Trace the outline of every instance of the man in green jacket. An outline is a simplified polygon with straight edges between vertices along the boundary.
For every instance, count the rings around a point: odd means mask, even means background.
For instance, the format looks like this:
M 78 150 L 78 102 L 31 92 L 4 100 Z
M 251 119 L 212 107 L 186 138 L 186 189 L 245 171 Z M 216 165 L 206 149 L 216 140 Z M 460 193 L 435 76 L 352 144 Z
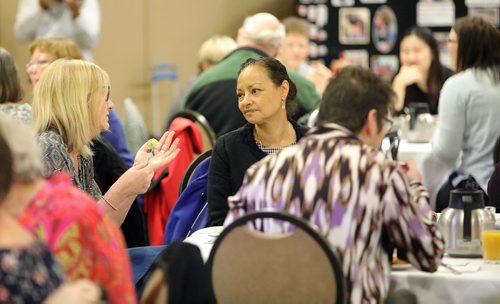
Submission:
M 194 110 L 204 115 L 218 136 L 243 126 L 246 122 L 238 108 L 236 90 L 237 74 L 242 64 L 249 58 L 256 58 L 269 56 L 274 57 L 277 53 L 279 46 L 285 35 L 284 27 L 276 17 L 268 13 L 260 13 L 247 17 L 238 32 L 237 39 L 238 48 L 232 52 L 223 60 L 216 65 L 201 74 L 197 79 L 187 96 L 186 108 Z M 292 81 L 297 85 L 298 93 L 295 107 L 289 109 L 290 118 L 296 119 L 318 107 L 320 98 L 313 84 L 296 72 L 289 70 L 288 72 Z

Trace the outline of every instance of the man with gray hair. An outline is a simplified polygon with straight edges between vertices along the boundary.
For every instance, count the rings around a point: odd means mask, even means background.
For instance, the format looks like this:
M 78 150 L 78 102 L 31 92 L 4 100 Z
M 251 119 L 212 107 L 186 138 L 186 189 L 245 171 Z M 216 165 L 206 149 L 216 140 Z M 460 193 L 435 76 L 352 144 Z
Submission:
M 238 32 L 237 39 L 238 48 L 232 52 L 223 60 L 199 76 L 187 96 L 186 108 L 194 110 L 204 115 L 218 136 L 243 126 L 246 122 L 238 107 L 236 92 L 236 86 L 237 74 L 240 67 L 248 58 L 274 57 L 285 35 L 284 27 L 276 17 L 268 13 L 259 13 L 247 17 Z M 319 103 L 319 97 L 313 84 L 303 77 L 294 72 L 289 71 L 290 78 L 296 85 L 298 89 L 298 94 L 295 107 L 289 111 L 290 117 L 295 119 L 313 110 Z

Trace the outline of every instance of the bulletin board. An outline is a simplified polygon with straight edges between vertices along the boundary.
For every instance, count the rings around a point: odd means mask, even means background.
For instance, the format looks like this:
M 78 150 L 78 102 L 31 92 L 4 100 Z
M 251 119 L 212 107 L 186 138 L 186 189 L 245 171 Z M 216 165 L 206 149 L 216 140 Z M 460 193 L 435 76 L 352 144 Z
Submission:
M 311 23 L 311 37 L 310 60 L 322 60 L 328 65 L 331 60 L 347 54 L 363 66 L 370 67 L 375 70 L 377 65 L 390 66 L 396 70 L 399 66 L 398 58 L 399 50 L 399 42 L 403 33 L 409 28 L 417 24 L 417 10 L 418 0 L 297 0 L 296 5 L 296 15 L 307 20 Z M 430 23 L 436 23 L 436 25 L 428 26 L 438 36 L 440 45 L 445 47 L 448 33 L 452 24 L 440 25 L 439 21 L 447 19 L 430 17 Z M 454 6 L 453 19 L 468 15 L 468 8 L 465 2 L 470 0 L 451 1 Z M 440 3 L 447 0 L 441 0 Z

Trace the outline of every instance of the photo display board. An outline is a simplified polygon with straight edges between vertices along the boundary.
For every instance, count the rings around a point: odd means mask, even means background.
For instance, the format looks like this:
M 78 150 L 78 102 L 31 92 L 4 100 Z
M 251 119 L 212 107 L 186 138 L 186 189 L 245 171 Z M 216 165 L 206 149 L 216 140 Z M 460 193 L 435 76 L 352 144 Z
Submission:
M 377 0 L 296 0 L 296 15 L 309 21 L 311 25 L 310 36 L 310 60 L 321 60 L 328 66 L 332 60 L 341 57 L 345 57 L 360 65 L 371 68 L 377 73 L 389 77 L 399 69 L 399 44 L 402 34 L 409 28 L 417 24 L 417 20 L 434 32 L 439 45 L 443 64 L 447 65 L 449 61 L 447 57 L 447 37 L 454 19 L 468 15 L 468 9 L 464 0 L 459 1 Z M 489 15 L 498 15 L 498 7 L 490 8 Z

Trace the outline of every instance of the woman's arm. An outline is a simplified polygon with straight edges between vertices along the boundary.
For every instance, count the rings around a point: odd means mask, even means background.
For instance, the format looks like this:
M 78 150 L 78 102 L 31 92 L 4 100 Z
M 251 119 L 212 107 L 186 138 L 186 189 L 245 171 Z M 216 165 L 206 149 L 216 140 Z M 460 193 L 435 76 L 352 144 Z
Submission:
M 93 49 L 97 44 L 99 37 L 100 31 L 101 15 L 99 5 L 96 0 L 84 0 L 80 7 L 78 16 L 74 18 L 74 25 L 76 36 L 76 41 L 79 46 L 83 49 Z
M 14 34 L 17 39 L 25 41 L 29 41 L 34 40 L 36 31 L 42 18 L 42 15 L 44 11 L 39 0 L 19 0 L 18 7 L 14 27 Z
M 392 83 L 392 87 L 396 95 L 395 110 L 400 112 L 403 108 L 406 95 L 406 88 L 411 84 L 419 82 L 423 79 L 423 75 L 417 67 L 413 66 L 401 66 L 400 70 L 394 78 Z

